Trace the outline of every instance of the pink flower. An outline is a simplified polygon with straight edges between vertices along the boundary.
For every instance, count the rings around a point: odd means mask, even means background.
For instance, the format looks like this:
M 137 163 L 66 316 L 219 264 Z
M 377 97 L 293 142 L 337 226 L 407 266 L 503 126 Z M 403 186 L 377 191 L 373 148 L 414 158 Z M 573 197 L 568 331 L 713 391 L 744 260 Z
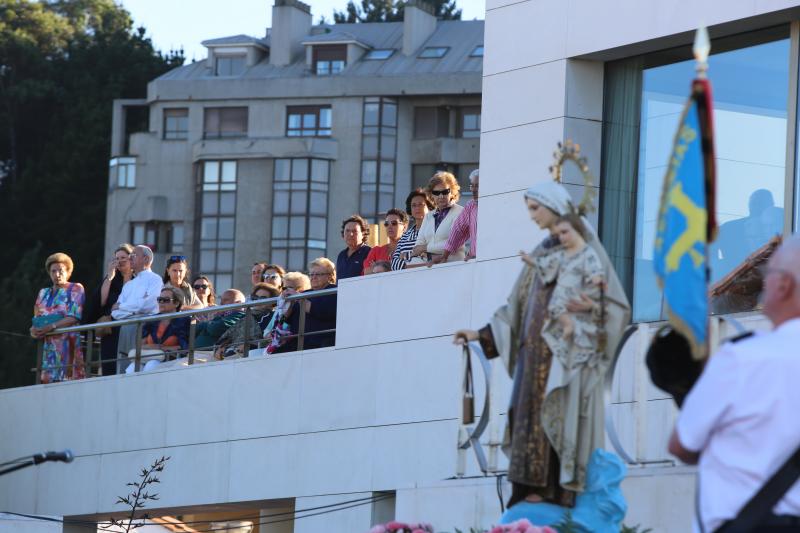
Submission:
M 386 533 L 386 529 L 385 526 L 379 524 L 374 526 L 370 529 L 368 533 Z
M 407 524 L 401 522 L 395 521 L 391 521 L 384 525 L 388 533 L 389 532 L 394 532 L 394 531 L 406 529 L 408 527 Z

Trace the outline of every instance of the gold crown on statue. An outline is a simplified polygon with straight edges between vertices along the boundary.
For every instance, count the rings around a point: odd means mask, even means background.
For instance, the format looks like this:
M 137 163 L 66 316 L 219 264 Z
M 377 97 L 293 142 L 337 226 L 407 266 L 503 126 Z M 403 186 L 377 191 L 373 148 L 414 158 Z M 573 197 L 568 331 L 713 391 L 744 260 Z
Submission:
M 593 186 L 593 177 L 589 169 L 587 158 L 581 155 L 580 150 L 580 145 L 574 142 L 570 139 L 566 139 L 563 143 L 559 142 L 556 149 L 553 154 L 555 163 L 548 168 L 555 182 L 562 183 L 562 171 L 564 164 L 568 161 L 574 162 L 578 167 L 583 177 L 584 183 L 584 194 L 578 206 L 578 213 L 582 215 L 595 210 L 593 202 L 597 192 Z

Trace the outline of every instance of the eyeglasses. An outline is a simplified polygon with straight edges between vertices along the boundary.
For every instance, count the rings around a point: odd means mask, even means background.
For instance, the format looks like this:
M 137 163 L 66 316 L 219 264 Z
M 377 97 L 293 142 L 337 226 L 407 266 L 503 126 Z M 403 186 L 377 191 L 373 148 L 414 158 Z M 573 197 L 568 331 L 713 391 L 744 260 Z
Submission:
M 174 298 L 170 298 L 158 297 L 157 300 L 158 303 L 166 303 L 175 302 L 175 300 Z
M 182 255 L 174 255 L 169 258 L 170 263 L 171 262 L 184 262 L 186 261 L 186 257 Z
M 192 285 L 195 290 L 207 290 L 209 287 L 209 285 L 205 284 L 200 284 L 196 285 Z
M 402 222 L 397 220 L 395 220 L 387 221 L 389 220 L 385 221 L 384 220 L 383 224 L 385 227 L 402 225 L 403 224 Z
M 447 189 L 437 190 L 433 190 L 432 189 L 431 194 L 435 196 L 441 196 L 448 195 L 450 194 L 450 190 L 448 187 Z
M 331 273 L 327 272 L 323 272 L 313 273 L 313 272 L 309 274 L 309 277 L 325 277 L 330 276 Z
M 252 300 L 258 300 L 270 298 L 273 296 L 270 294 L 254 294 L 250 296 Z

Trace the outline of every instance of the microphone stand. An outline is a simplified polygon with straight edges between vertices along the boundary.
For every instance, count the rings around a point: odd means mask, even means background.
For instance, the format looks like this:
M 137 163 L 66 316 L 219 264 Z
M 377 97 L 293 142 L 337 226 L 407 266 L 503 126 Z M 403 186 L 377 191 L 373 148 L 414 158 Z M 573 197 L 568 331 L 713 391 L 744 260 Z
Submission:
M 0 469 L 0 476 L 31 466 L 38 465 L 44 462 L 53 461 L 61 461 L 67 463 L 72 462 L 74 457 L 71 451 L 66 450 L 62 452 L 48 452 L 35 454 L 29 457 L 1 464 L 0 467 L 11 464 L 12 465 L 5 468 Z

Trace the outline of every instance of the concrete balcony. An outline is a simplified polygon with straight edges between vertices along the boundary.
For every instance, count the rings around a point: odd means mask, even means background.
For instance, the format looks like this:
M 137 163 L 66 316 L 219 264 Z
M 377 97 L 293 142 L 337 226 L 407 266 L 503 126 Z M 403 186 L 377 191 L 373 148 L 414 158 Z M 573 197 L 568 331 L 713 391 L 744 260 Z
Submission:
M 480 147 L 480 142 L 478 138 L 438 138 L 434 139 L 411 140 L 410 158 L 413 164 L 433 164 L 443 162 L 454 163 L 479 161 Z
M 338 141 L 331 138 L 307 137 L 289 137 L 255 138 L 244 137 L 238 138 L 205 139 L 192 144 L 192 161 L 207 159 L 235 159 L 258 158 L 285 158 L 298 157 L 327 159 L 334 160 L 338 159 Z

